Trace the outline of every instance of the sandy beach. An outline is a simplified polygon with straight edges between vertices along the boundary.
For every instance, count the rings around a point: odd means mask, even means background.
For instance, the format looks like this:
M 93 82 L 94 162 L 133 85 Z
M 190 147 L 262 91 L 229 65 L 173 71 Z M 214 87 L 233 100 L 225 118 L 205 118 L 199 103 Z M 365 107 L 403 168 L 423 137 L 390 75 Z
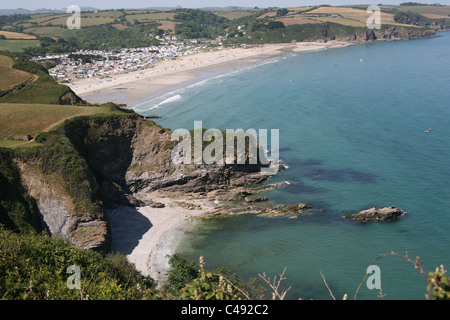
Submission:
M 189 228 L 193 218 L 198 217 L 207 213 L 212 208 L 212 204 L 207 201 L 201 200 L 189 200 L 189 203 L 194 203 L 202 207 L 198 209 L 191 210 L 178 206 L 175 200 L 164 198 L 158 198 L 152 197 L 153 200 L 165 204 L 164 208 L 141 207 L 137 208 L 122 206 L 115 209 L 106 210 L 106 213 L 111 220 L 112 243 L 111 248 L 113 252 L 118 252 L 126 255 L 128 260 L 136 266 L 137 270 L 141 272 L 143 275 L 150 276 L 159 282 L 166 280 L 166 274 L 169 268 L 168 260 L 167 256 L 172 254 L 182 239 L 184 234 Z
M 107 81 L 103 79 L 89 78 L 72 83 L 71 87 L 76 93 L 89 102 L 95 103 L 111 101 L 117 103 L 127 103 L 129 107 L 153 95 L 182 86 L 200 77 L 200 72 L 206 69 L 221 68 L 221 70 L 230 70 L 234 67 L 244 66 L 288 52 L 298 52 L 341 47 L 349 44 L 341 42 L 309 42 L 294 44 L 266 45 L 245 49 L 228 49 L 197 54 L 159 63 L 152 68 L 120 75 Z M 106 212 L 111 219 L 112 243 L 112 251 L 125 254 L 130 262 L 134 263 L 139 271 L 145 275 L 149 275 L 159 282 L 165 280 L 169 265 L 167 255 L 173 254 L 189 225 L 190 219 L 206 214 L 215 204 L 198 200 L 188 200 L 201 205 L 201 209 L 190 210 L 173 204 L 176 199 L 158 198 L 148 195 L 154 201 L 165 203 L 165 208 L 140 207 L 142 208 L 121 207 Z
M 128 107 L 132 107 L 142 102 L 193 83 L 211 72 L 220 73 L 247 66 L 281 55 L 286 52 L 298 52 L 318 50 L 345 46 L 347 43 L 335 41 L 325 42 L 306 42 L 291 44 L 268 44 L 244 48 L 228 48 L 220 50 L 210 51 L 179 57 L 173 60 L 161 61 L 149 68 L 100 78 L 99 77 L 75 80 L 67 85 L 79 96 L 89 103 L 97 103 L 114 102 L 120 104 L 127 104 Z

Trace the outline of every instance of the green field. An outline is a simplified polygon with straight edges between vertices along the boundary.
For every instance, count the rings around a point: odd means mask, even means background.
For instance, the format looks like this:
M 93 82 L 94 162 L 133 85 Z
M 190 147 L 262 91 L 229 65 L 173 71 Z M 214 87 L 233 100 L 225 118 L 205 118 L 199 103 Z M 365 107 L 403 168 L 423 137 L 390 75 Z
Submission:
M 221 10 L 213 11 L 216 15 L 224 17 L 231 20 L 237 19 L 248 16 L 255 13 L 261 11 L 257 9 L 253 9 L 255 10 Z
M 11 89 L 17 85 L 34 78 L 32 74 L 24 71 L 11 68 L 13 63 L 12 59 L 6 56 L 0 55 L 0 75 L 1 73 L 0 82 L 0 90 L 7 90 Z
M 0 51 L 21 52 L 26 48 L 31 47 L 38 47 L 41 45 L 40 44 L 39 40 L 14 40 L 0 39 Z
M 394 8 L 398 10 L 398 11 L 407 12 L 412 12 L 420 14 L 434 14 L 446 16 L 448 17 L 450 14 L 450 6 L 399 6 Z M 387 9 L 387 7 L 391 8 L 394 6 L 386 6 Z M 380 7 L 384 9 L 385 6 Z
M 45 26 L 41 27 L 32 27 L 27 29 L 28 32 L 33 33 L 40 36 L 45 36 L 59 38 L 63 38 L 71 35 L 74 34 L 74 30 L 62 27 L 48 27 Z
M 108 49 L 145 47 L 161 44 L 156 35 L 168 34 L 177 35 L 179 39 L 204 38 L 215 39 L 219 36 L 229 35 L 226 45 L 255 43 L 255 37 L 262 42 L 268 39 L 272 42 L 282 42 L 282 39 L 275 39 L 279 34 L 272 35 L 274 26 L 282 24 L 280 28 L 313 24 L 322 24 L 326 29 L 329 24 L 335 24 L 348 28 L 365 28 L 367 20 L 371 14 L 366 12 L 368 5 L 337 6 L 322 5 L 311 7 L 311 6 L 284 8 L 287 12 L 278 12 L 281 8 L 252 9 L 202 10 L 183 9 L 166 11 L 121 9 L 81 13 L 81 30 L 71 30 L 66 27 L 67 18 L 71 15 L 66 13 L 44 14 L 17 17 L 0 27 L 6 32 L 40 36 L 41 40 L 0 40 L 0 50 L 23 52 L 25 48 L 32 47 L 24 52 L 33 56 L 66 53 L 82 49 Z M 383 25 L 405 27 L 424 27 L 436 30 L 450 30 L 450 6 L 409 6 L 379 5 L 382 11 L 381 20 Z M 297 39 L 311 39 L 304 36 L 293 37 Z M 263 28 L 271 22 L 276 22 L 269 28 Z M 255 29 L 261 32 L 254 35 Z M 405 13 L 402 18 L 398 13 Z M 248 35 L 242 37 L 241 33 Z M 250 25 L 252 30 L 248 30 Z
M 3 140 L 9 136 L 22 136 L 29 135 L 33 137 L 38 133 L 49 131 L 65 120 L 76 116 L 87 115 L 92 115 L 102 113 L 111 113 L 111 108 L 100 106 L 95 107 L 89 106 L 67 106 L 39 104 L 16 104 L 0 103 L 0 147 L 33 146 L 33 144 L 27 145 L 25 141 L 15 140 Z
M 21 148 L 29 148 L 43 145 L 33 140 L 31 141 L 10 140 L 0 140 L 0 148 L 8 148 L 12 149 Z

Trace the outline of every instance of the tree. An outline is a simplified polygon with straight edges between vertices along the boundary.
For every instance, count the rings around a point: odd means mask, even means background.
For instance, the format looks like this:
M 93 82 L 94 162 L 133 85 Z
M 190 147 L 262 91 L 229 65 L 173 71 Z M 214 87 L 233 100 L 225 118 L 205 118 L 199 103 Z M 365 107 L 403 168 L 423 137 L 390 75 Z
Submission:
M 276 16 L 283 16 L 287 15 L 289 11 L 285 8 L 277 10 Z
M 280 28 L 285 28 L 285 24 L 284 26 L 283 22 L 279 21 L 271 21 L 267 24 L 267 28 L 270 30 L 272 30 Z

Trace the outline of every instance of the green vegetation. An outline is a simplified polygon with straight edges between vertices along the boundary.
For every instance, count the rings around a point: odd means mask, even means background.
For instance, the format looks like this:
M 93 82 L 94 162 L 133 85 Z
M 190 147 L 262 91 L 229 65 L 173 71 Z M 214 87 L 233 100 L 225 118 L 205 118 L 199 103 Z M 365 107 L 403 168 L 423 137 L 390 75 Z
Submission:
M 69 87 L 57 83 L 48 73 L 45 67 L 41 64 L 30 61 L 28 56 L 24 54 L 5 52 L 0 52 L 1 55 L 9 57 L 13 62 L 12 68 L 32 74 L 34 76 L 32 81 L 22 82 L 12 88 L 5 90 L 0 90 L 0 103 L 25 103 L 58 104 L 73 104 L 82 103 L 81 99 L 75 95 Z
M 143 276 L 120 254 L 109 254 L 105 256 L 90 250 L 77 249 L 58 238 L 51 238 L 44 233 L 35 233 L 22 234 L 14 233 L 0 226 L 0 298 L 10 300 L 138 300 L 146 299 L 159 300 L 203 299 L 214 300 L 246 299 L 250 296 L 240 293 L 246 285 L 252 286 L 260 293 L 264 290 L 253 282 L 244 284 L 228 270 L 217 270 L 213 272 L 206 271 L 202 264 L 199 269 L 195 264 L 177 256 L 171 257 L 172 265 L 169 271 L 169 279 L 162 289 L 156 289 L 156 283 L 152 278 Z M 80 288 L 70 289 L 67 285 L 70 281 L 70 275 L 67 271 L 68 266 L 78 266 L 80 270 Z M 177 288 L 172 281 L 178 276 L 182 275 L 187 270 L 193 275 L 180 279 L 177 283 Z
M 153 31 L 157 33 L 157 24 L 153 23 L 141 24 L 131 27 L 123 29 L 118 29 L 110 24 L 89 26 L 78 29 L 70 30 L 65 37 L 61 37 L 56 40 L 49 37 L 44 37 L 40 39 L 40 47 L 34 47 L 23 50 L 28 54 L 35 55 L 56 54 L 70 52 L 82 49 L 84 50 L 101 49 L 110 49 L 132 47 L 146 47 L 154 45 L 159 45 L 159 41 L 154 38 L 146 36 Z
M 0 73 L 2 76 L 0 79 L 0 90 L 7 90 L 15 87 L 15 86 L 32 79 L 33 78 L 32 74 L 19 70 L 12 68 L 13 63 L 12 59 L 6 56 L 0 56 Z
M 97 170 L 87 147 L 107 138 L 103 124 L 117 125 L 122 118 L 141 117 L 132 111 L 123 110 L 112 104 L 99 106 L 73 105 L 83 103 L 68 87 L 57 84 L 42 65 L 30 61 L 27 54 L 4 52 L 0 57 L 0 70 L 4 76 L 0 81 L 0 189 L 0 298 L 25 300 L 92 299 L 149 299 L 158 300 L 163 299 L 216 300 L 284 298 L 285 291 L 279 295 L 278 288 L 263 276 L 245 282 L 227 269 L 207 270 L 202 259 L 198 265 L 178 255 L 171 256 L 168 279 L 158 290 L 153 279 L 143 276 L 120 254 L 103 254 L 77 248 L 56 237 L 49 238 L 39 218 L 36 202 L 22 185 L 19 166 L 25 163 L 30 170 L 40 173 L 45 181 L 57 186 L 62 195 L 68 195 L 77 214 L 97 218 L 105 217 L 97 186 L 104 178 Z M 253 43 L 268 43 L 328 39 L 365 32 L 365 27 L 360 27 L 361 11 L 340 7 L 339 14 L 347 11 L 346 24 L 327 21 L 335 9 L 328 7 L 312 8 L 207 12 L 199 10 L 179 10 L 168 12 L 137 10 L 117 10 L 83 14 L 84 24 L 81 30 L 70 30 L 63 28 L 67 15 L 61 14 L 0 16 L 0 28 L 15 32 L 34 32 L 40 40 L 5 40 L 11 51 L 21 51 L 24 47 L 13 48 L 13 41 L 25 41 L 39 45 L 25 50 L 29 54 L 61 53 L 81 49 L 100 49 L 142 46 L 160 43 L 149 34 L 160 35 L 170 32 L 185 38 L 212 38 L 229 33 L 229 44 Z M 426 275 L 428 299 L 450 299 L 450 287 L 446 271 L 442 267 Z M 435 24 L 441 20 L 422 14 L 436 14 L 404 11 L 390 11 L 390 17 L 396 17 L 397 24 L 427 26 Z M 81 268 L 81 289 L 69 289 L 67 268 L 73 264 Z M 30 142 L 22 140 L 2 140 L 6 137 L 29 136 L 36 138 Z M 401 9 L 416 7 L 424 10 L 422 6 L 408 4 Z M 273 293 L 265 290 L 263 284 L 268 284 Z M 86 61 L 96 56 L 79 56 Z M 245 139 L 245 150 L 249 150 L 249 140 Z M 174 146 L 169 140 L 164 147 Z M 441 26 L 447 26 L 448 21 L 444 19 Z M 146 125 L 155 126 L 149 120 Z M 211 142 L 204 142 L 204 148 Z M 421 266 L 415 261 L 416 268 Z
M 272 30 L 280 28 L 285 28 L 285 25 L 280 21 L 269 21 L 267 24 L 267 28 L 268 30 Z
M 261 299 L 283 299 L 288 289 L 283 291 L 279 288 L 280 281 L 284 279 L 282 275 L 277 283 L 264 275 L 259 275 L 261 279 L 252 279 L 245 283 L 229 270 L 221 269 L 210 271 L 205 268 L 203 259 L 197 264 L 177 255 L 172 256 L 170 260 L 170 268 L 167 281 L 163 283 L 161 288 L 156 288 L 157 283 L 150 277 L 141 275 L 122 254 L 108 254 L 103 256 L 93 251 L 75 248 L 57 237 L 51 238 L 44 233 L 31 232 L 19 234 L 0 226 L 0 298 L 8 300 L 149 300 L 238 300 Z M 426 299 L 435 300 L 449 299 L 449 279 L 445 269 L 441 267 L 426 275 L 427 291 Z M 72 272 L 68 271 L 68 266 L 78 266 L 80 271 L 79 288 L 70 288 Z M 406 257 L 413 263 L 420 272 L 424 272 L 417 260 L 413 261 Z
M 254 281 L 243 283 L 233 274 L 229 270 L 221 269 L 211 272 L 206 271 L 203 264 L 199 266 L 177 255 L 173 256 L 170 260 L 171 267 L 168 275 L 168 279 L 160 290 L 156 290 L 156 283 L 152 278 L 143 276 L 120 254 L 109 254 L 105 256 L 92 251 L 75 248 L 57 237 L 51 238 L 42 232 L 30 231 L 16 234 L 0 225 L 0 295 L 1 299 L 40 300 L 103 300 L 170 299 L 215 299 L 219 300 L 230 299 L 242 299 L 249 298 L 248 294 L 243 294 L 243 289 L 251 288 L 251 292 L 263 293 L 263 288 Z M 81 272 L 80 282 L 80 288 L 69 289 L 67 285 L 70 275 L 66 271 L 68 267 L 73 265 L 78 266 Z
M 27 164 L 45 176 L 48 181 L 59 186 L 72 202 L 76 213 L 96 217 L 102 217 L 103 213 L 101 205 L 95 193 L 96 186 L 94 181 L 94 177 L 86 161 L 75 148 L 66 134 L 65 128 L 70 127 L 71 122 L 67 119 L 82 115 L 91 115 L 92 119 L 99 117 L 129 116 L 127 112 L 123 112 L 114 105 L 104 105 L 99 107 L 75 106 L 4 104 L 0 104 L 0 138 L 0 147 L 13 147 L 14 151 L 0 148 L 2 157 L 0 162 L 4 170 L 0 171 L 0 178 L 3 182 L 0 186 L 2 190 L 7 190 L 13 194 L 1 193 L 5 198 L 1 202 L 3 217 L 10 224 L 19 225 L 14 217 L 18 216 L 29 215 L 24 208 L 32 208 L 33 203 L 23 202 L 29 199 L 25 191 L 20 191 L 20 180 L 12 179 L 19 175 L 11 165 L 13 158 Z M 4 137 L 24 136 L 25 135 L 35 136 L 35 140 L 30 143 L 22 141 L 3 140 Z M 52 128 L 53 128 L 65 120 L 64 124 L 48 132 Z M 18 196 L 23 194 L 22 199 Z
M 13 156 L 12 151 L 0 148 L 0 223 L 12 230 L 22 230 L 28 232 L 35 230 L 40 230 L 40 222 L 35 212 L 34 203 L 32 199 L 28 196 L 25 191 L 16 187 L 21 184 L 19 170 L 12 160 Z
M 362 5 L 332 7 L 328 5 L 312 7 L 278 8 L 243 10 L 235 9 L 214 11 L 193 9 L 179 9 L 168 11 L 146 10 L 108 10 L 95 13 L 81 13 L 81 29 L 68 29 L 65 24 L 69 14 L 46 14 L 6 16 L 0 17 L 0 27 L 6 32 L 17 32 L 28 36 L 35 35 L 38 40 L 20 40 L 0 39 L 0 49 L 22 52 L 32 55 L 56 54 L 72 52 L 81 49 L 112 49 L 151 46 L 161 44 L 155 37 L 170 34 L 186 39 L 199 38 L 214 39 L 228 34 L 229 38 L 228 44 L 276 42 L 286 42 L 290 39 L 303 40 L 328 38 L 315 31 L 315 27 L 307 27 L 303 31 L 297 26 L 311 24 L 325 25 L 330 22 L 341 26 L 366 28 L 365 24 L 369 15 L 366 11 L 367 7 Z M 385 25 L 407 26 L 414 25 L 434 28 L 436 24 L 448 28 L 448 21 L 443 20 L 450 14 L 450 6 L 432 5 L 424 5 L 416 3 L 404 3 L 399 6 L 381 5 L 383 21 Z M 394 18 L 395 13 L 405 13 L 417 16 L 410 20 L 400 17 Z M 347 29 L 333 28 L 338 36 L 345 36 L 349 33 Z M 281 22 L 288 30 L 289 35 L 280 34 L 272 30 L 283 29 Z M 315 33 L 310 36 L 303 34 L 312 30 Z M 298 25 L 291 29 L 289 25 Z
M 1 103 L 0 106 L 0 140 L 10 136 L 24 136 L 29 135 L 33 137 L 37 134 L 44 131 L 48 131 L 67 119 L 81 115 L 91 115 L 99 113 L 105 113 L 110 112 L 108 107 L 104 106 L 65 106 L 45 104 L 23 104 Z
M 70 198 L 74 208 L 74 211 L 81 215 L 87 215 L 93 217 L 102 217 L 103 215 L 101 204 L 95 194 L 95 184 L 92 173 L 86 161 L 76 150 L 69 141 L 68 138 L 61 135 L 48 133 L 42 133 L 36 137 L 36 141 L 43 145 L 33 148 L 21 148 L 15 149 L 15 157 L 22 162 L 26 163 L 39 172 L 51 182 L 61 187 L 64 193 Z
M 84 121 L 92 121 L 109 119 L 116 119 L 120 117 L 127 117 L 131 114 L 122 111 L 114 105 L 106 105 L 102 107 L 70 107 L 66 112 L 64 107 L 43 106 L 49 111 L 54 111 L 62 117 L 71 118 L 66 120 L 59 126 L 48 132 L 41 132 L 35 136 L 35 140 L 39 145 L 32 148 L 18 148 L 13 151 L 16 159 L 31 166 L 50 181 L 61 187 L 64 192 L 71 200 L 76 213 L 93 217 L 103 217 L 102 205 L 96 194 L 96 182 L 86 154 L 81 154 L 71 140 L 79 134 L 83 128 Z M 29 113 L 39 115 L 39 105 Z M 72 117 L 84 113 L 92 116 L 84 116 Z M 52 121 L 49 119 L 47 123 L 43 124 L 40 128 Z M 54 121 L 49 127 L 55 126 Z M 62 112 L 55 108 L 60 108 Z M 35 130 L 40 129 L 35 126 Z
M 152 278 L 141 276 L 123 255 L 111 255 L 103 256 L 90 250 L 77 249 L 65 243 L 61 239 L 48 237 L 45 233 L 35 234 L 17 234 L 0 227 L 0 299 L 41 300 L 103 300 L 146 299 L 154 297 L 154 289 L 155 283 Z M 81 273 L 80 289 L 69 289 L 67 285 L 70 274 L 67 274 L 67 268 L 72 265 L 79 266 Z
M 270 23 L 266 25 L 257 22 L 250 25 L 249 31 L 246 35 L 245 39 L 237 38 L 229 40 L 232 43 L 239 43 L 242 41 L 246 43 L 280 43 L 291 42 L 292 40 L 301 41 L 312 41 L 326 38 L 332 40 L 340 36 L 345 36 L 349 37 L 356 33 L 361 33 L 365 31 L 365 29 L 329 22 L 321 24 L 304 24 L 300 25 L 296 24 L 283 27 L 283 24 L 270 25 Z
M 199 273 L 199 268 L 197 264 L 182 257 L 175 253 L 169 260 L 170 272 L 168 276 L 168 280 L 165 286 L 165 290 L 171 294 L 175 295 L 182 289 L 190 282 L 198 277 Z
M 435 272 L 431 272 L 428 274 L 427 281 L 428 284 L 427 289 L 429 293 L 428 297 L 434 300 L 450 300 L 450 279 L 448 275 L 446 275 L 446 271 L 442 265 L 438 268 L 436 268 Z
M 106 59 L 101 56 L 97 55 L 79 54 L 76 54 L 72 53 L 68 55 L 68 58 L 76 60 L 81 60 L 83 64 L 90 63 L 92 63 L 94 59 L 95 60 L 104 60 Z
M 445 29 L 450 28 L 450 18 L 433 18 L 435 19 L 430 18 L 425 15 L 421 14 L 417 14 L 410 11 L 405 12 L 399 12 L 395 14 L 394 18 L 396 22 L 408 24 L 412 25 L 425 27 L 429 27 L 433 26 L 438 27 L 441 29 Z
M 27 51 L 28 48 L 34 48 L 39 47 L 40 44 L 38 40 L 17 40 L 1 39 L 0 37 L 0 49 L 1 51 L 22 52 Z
M 189 261 L 177 255 L 171 256 L 168 278 L 157 290 L 155 280 L 142 276 L 121 254 L 108 254 L 103 256 L 90 250 L 78 249 L 56 237 L 49 238 L 43 230 L 36 213 L 34 200 L 21 187 L 19 170 L 15 163 L 25 163 L 62 188 L 63 192 L 69 195 L 78 213 L 98 217 L 103 215 L 101 204 L 97 198 L 93 184 L 95 169 L 82 145 L 94 141 L 104 139 L 104 122 L 113 126 L 120 119 L 140 116 L 131 111 L 125 112 L 112 104 L 105 106 L 107 112 L 77 117 L 67 120 L 50 132 L 41 133 L 35 138 L 41 145 L 34 148 L 0 149 L 0 189 L 8 191 L 0 193 L 0 269 L 0 296 L 4 299 L 104 299 L 201 300 L 219 300 L 284 298 L 286 291 L 278 292 L 279 288 L 263 275 L 258 279 L 244 281 L 227 269 L 207 270 L 203 260 L 198 264 Z M 430 299 L 448 298 L 448 279 L 445 272 L 443 269 L 427 277 Z M 68 289 L 67 284 L 70 275 L 66 270 L 72 264 L 81 268 L 81 289 Z M 265 284 L 270 285 L 267 290 Z
M 276 16 L 280 16 L 279 17 L 287 15 L 289 12 L 289 10 L 285 8 L 281 9 L 278 9 L 276 13 Z
M 31 19 L 31 16 L 29 15 L 13 14 L 15 15 L 4 15 L 0 16 L 0 27 L 2 27 L 2 28 L 6 26 L 16 25 L 18 29 L 19 27 L 20 29 L 19 25 Z
M 225 29 L 229 27 L 230 23 L 229 19 L 217 15 L 212 12 L 194 9 L 179 9 L 174 12 L 178 13 L 174 16 L 174 20 L 182 23 L 175 25 L 175 33 L 184 38 L 206 38 L 213 39 L 220 35 L 224 35 Z
M 400 3 L 400 6 L 442 6 L 442 5 L 438 3 L 428 4 L 424 3 L 410 2 L 403 2 L 405 3 Z

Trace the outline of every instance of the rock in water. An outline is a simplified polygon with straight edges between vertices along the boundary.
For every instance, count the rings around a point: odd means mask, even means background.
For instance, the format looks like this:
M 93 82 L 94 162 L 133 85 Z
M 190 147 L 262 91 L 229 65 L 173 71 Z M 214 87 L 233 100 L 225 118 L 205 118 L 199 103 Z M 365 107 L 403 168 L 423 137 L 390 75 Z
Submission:
M 354 220 L 358 222 L 365 222 L 374 220 L 383 221 L 391 221 L 396 219 L 403 214 L 402 210 L 393 206 L 387 207 L 376 209 L 375 207 L 368 209 L 360 211 L 357 213 L 349 215 L 346 218 Z

